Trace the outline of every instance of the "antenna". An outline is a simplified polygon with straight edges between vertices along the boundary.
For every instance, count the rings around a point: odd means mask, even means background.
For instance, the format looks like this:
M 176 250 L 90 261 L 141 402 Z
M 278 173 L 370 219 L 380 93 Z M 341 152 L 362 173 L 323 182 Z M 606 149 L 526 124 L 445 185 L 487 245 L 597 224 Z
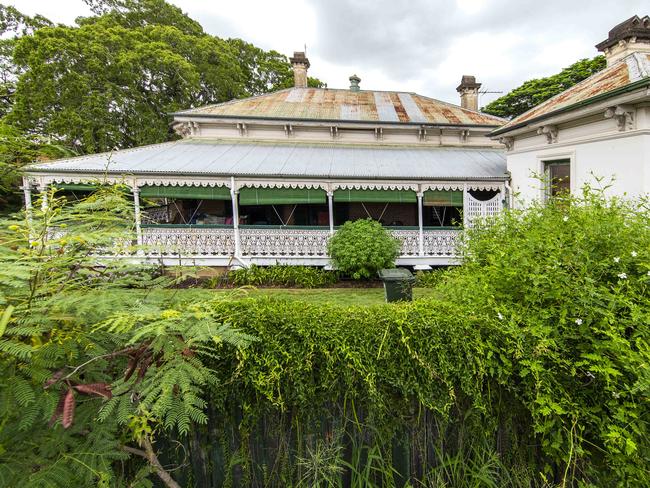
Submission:
M 306 57 L 307 54 L 307 46 L 305 42 L 304 47 L 304 51 Z
M 479 96 L 480 95 L 485 94 L 501 94 L 504 92 L 502 91 L 498 91 L 480 90 L 482 91 L 478 91 Z

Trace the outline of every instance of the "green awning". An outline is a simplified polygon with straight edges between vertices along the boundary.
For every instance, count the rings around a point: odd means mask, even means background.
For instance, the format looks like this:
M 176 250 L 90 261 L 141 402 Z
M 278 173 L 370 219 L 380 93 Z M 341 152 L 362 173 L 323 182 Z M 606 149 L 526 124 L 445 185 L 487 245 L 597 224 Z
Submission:
M 91 184 L 55 184 L 56 188 L 59 190 L 69 191 L 86 192 L 92 192 L 98 189 L 99 185 Z
M 359 202 L 400 203 L 417 203 L 416 192 L 408 190 L 371 190 L 353 189 L 351 190 L 335 190 L 333 198 L 337 202 Z
M 239 205 L 262 205 L 285 204 L 326 204 L 326 192 L 321 189 L 303 189 L 281 188 L 241 188 L 239 194 Z
M 423 205 L 428 206 L 463 206 L 463 191 L 434 190 L 424 191 Z
M 148 185 L 140 187 L 140 196 L 144 198 L 162 198 L 185 199 L 208 200 L 230 200 L 231 196 L 230 189 L 224 186 L 219 187 L 173 186 L 160 186 Z

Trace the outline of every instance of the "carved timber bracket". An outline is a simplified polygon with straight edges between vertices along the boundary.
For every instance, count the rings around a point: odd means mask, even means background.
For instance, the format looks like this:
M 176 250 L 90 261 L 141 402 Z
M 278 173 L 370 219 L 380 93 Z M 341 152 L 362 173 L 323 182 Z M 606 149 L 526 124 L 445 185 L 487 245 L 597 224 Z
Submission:
M 514 137 L 506 136 L 498 139 L 499 142 L 503 144 L 506 148 L 507 151 L 511 151 L 513 149 L 514 145 Z
M 199 129 L 199 125 L 195 122 L 183 122 L 179 123 L 173 125 L 173 130 L 180 136 L 184 138 L 198 134 Z
M 633 107 L 625 105 L 618 105 L 605 110 L 604 117 L 608 119 L 615 119 L 617 123 L 618 129 L 619 131 L 623 131 L 633 129 L 634 125 L 634 111 Z
M 556 143 L 558 138 L 558 130 L 557 126 L 553 125 L 546 125 L 541 127 L 537 129 L 537 134 L 544 135 L 547 140 L 547 144 Z

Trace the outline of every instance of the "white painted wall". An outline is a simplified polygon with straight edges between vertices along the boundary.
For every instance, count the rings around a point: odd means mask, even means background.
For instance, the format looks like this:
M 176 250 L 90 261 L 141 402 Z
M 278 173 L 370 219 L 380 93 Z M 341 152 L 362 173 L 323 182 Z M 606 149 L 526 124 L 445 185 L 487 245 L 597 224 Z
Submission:
M 523 202 L 543 197 L 543 182 L 533 176 L 542 174 L 544 161 L 567 158 L 571 160 L 571 191 L 574 193 L 580 190 L 584 184 L 599 185 L 596 178 L 604 178 L 603 185 L 614 179 L 606 194 L 610 196 L 621 196 L 636 197 L 650 193 L 650 134 L 641 133 L 624 137 L 564 145 L 563 147 L 548 146 L 534 150 L 519 152 L 507 155 L 507 166 L 512 178 L 511 184 L 517 200 Z
M 571 159 L 571 192 L 576 193 L 587 183 L 594 186 L 612 184 L 605 192 L 608 196 L 624 196 L 633 198 L 650 194 L 650 109 L 647 104 L 640 104 L 635 109 L 635 118 L 633 127 L 620 132 L 615 120 L 605 118 L 602 112 L 590 114 L 579 119 L 567 120 L 557 125 L 558 129 L 557 141 L 551 143 L 543 136 L 530 129 L 515 136 L 513 149 L 506 153 L 508 170 L 511 174 L 511 184 L 516 200 L 521 206 L 534 199 L 544 198 L 544 182 L 533 175 L 543 175 L 544 161 L 563 159 Z M 598 183 L 598 178 L 603 178 L 602 182 Z

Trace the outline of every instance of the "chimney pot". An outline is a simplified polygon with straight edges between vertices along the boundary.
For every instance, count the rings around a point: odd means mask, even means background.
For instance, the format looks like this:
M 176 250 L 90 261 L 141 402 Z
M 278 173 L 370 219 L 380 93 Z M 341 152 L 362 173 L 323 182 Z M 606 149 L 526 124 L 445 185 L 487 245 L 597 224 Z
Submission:
M 359 84 L 361 80 L 355 73 L 354 75 L 353 75 L 349 77 L 350 85 L 350 90 L 353 91 L 360 91 L 360 87 Z
M 304 52 L 294 52 L 293 57 L 289 58 L 293 68 L 294 78 L 294 86 L 297 88 L 306 88 L 308 80 L 307 71 L 310 66 L 309 61 Z
M 461 101 L 461 107 L 469 110 L 478 111 L 478 91 L 481 86 L 481 83 L 477 83 L 475 76 L 469 75 L 463 75 L 460 84 L 456 89 L 460 95 Z

